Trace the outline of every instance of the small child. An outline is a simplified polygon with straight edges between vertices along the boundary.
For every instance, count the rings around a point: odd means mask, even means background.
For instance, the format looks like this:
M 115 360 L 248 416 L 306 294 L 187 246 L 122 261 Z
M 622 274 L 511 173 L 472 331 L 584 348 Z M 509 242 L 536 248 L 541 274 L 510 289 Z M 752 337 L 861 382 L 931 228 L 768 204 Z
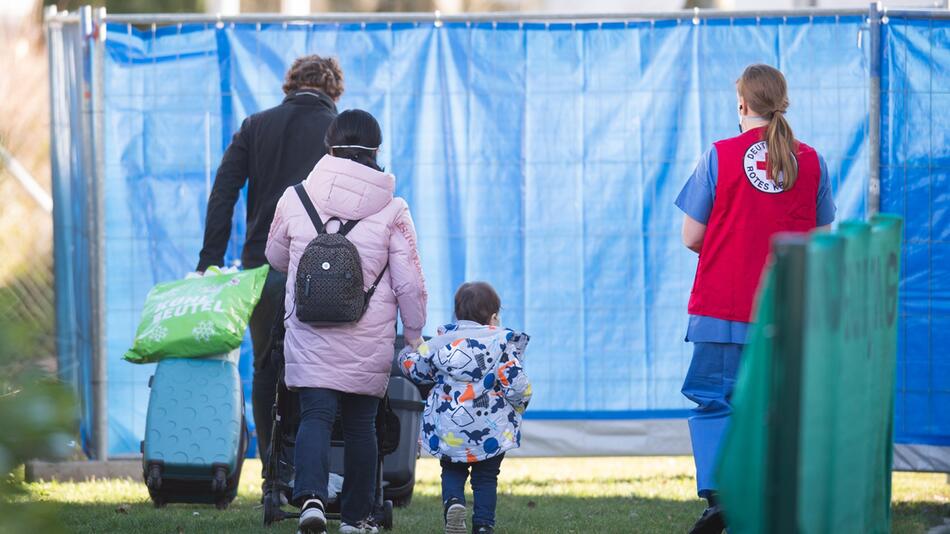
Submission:
M 529 336 L 499 327 L 500 298 L 489 284 L 482 282 L 464 283 L 455 294 L 455 314 L 457 323 L 440 327 L 437 336 L 414 351 L 405 350 L 400 356 L 401 369 L 406 376 L 418 385 L 432 385 L 422 420 L 422 442 L 432 455 L 441 458 L 445 534 L 467 534 L 464 488 L 471 467 L 471 484 L 474 496 L 473 534 L 493 534 L 497 494 L 497 479 L 504 453 L 520 446 L 522 415 L 531 397 L 531 388 L 521 362 Z

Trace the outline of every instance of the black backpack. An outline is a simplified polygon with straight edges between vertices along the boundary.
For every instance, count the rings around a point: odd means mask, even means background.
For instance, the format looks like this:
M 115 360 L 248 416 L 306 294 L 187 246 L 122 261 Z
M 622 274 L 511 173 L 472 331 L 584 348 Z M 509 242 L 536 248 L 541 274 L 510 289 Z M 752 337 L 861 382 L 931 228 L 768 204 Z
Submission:
M 371 298 L 388 267 L 388 262 L 370 288 L 364 292 L 362 263 L 355 245 L 345 237 L 360 221 L 354 220 L 345 223 L 335 218 L 328 219 L 327 223 L 335 219 L 342 224 L 337 233 L 326 233 L 326 227 L 301 183 L 294 187 L 318 234 L 307 246 L 298 263 L 295 284 L 296 289 L 295 302 L 297 320 L 315 326 L 356 322 L 362 317 L 368 307 Z

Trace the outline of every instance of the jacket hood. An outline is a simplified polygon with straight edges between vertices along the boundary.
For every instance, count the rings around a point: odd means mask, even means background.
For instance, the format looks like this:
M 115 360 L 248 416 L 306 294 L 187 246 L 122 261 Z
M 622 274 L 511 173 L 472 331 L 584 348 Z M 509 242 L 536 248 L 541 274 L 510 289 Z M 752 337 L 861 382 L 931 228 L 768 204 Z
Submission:
M 436 365 L 441 371 L 454 380 L 462 382 L 472 381 L 476 376 L 481 377 L 483 372 L 494 372 L 500 361 L 503 353 L 510 352 L 522 360 L 529 337 L 525 334 L 518 334 L 506 328 L 483 325 L 464 320 L 457 323 L 444 325 L 438 328 L 436 337 L 429 343 L 434 347 L 441 347 L 448 354 L 458 351 L 460 358 L 438 359 Z M 488 353 L 493 362 L 482 361 L 478 358 L 470 358 L 469 354 Z M 513 346 L 508 346 L 511 341 Z
M 395 177 L 391 174 L 378 171 L 349 159 L 325 155 L 316 165 L 304 183 L 322 218 L 335 217 L 346 220 L 355 220 L 362 219 L 379 212 L 393 200 L 395 189 Z

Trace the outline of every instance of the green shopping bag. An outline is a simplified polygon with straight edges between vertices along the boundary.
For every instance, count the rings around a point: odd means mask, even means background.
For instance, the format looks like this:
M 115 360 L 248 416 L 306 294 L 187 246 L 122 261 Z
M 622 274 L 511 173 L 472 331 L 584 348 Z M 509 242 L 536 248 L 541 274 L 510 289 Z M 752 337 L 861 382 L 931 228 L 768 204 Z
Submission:
M 213 268 L 203 276 L 158 284 L 148 294 L 133 346 L 124 356 L 126 360 L 135 363 L 148 363 L 171 357 L 198 357 L 226 353 L 240 346 L 251 315 L 259 300 L 270 267 L 266 265 L 255 269 L 229 273 Z

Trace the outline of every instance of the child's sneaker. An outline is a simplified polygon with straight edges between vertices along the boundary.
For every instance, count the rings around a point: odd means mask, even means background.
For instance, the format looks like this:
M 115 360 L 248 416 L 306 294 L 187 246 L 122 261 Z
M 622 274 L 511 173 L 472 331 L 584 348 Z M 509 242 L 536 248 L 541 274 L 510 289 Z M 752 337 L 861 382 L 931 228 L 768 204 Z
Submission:
M 372 520 L 368 519 L 359 522 L 354 525 L 344 522 L 341 523 L 339 534 L 378 534 L 378 528 Z
M 494 530 L 492 526 L 483 525 L 477 526 L 473 525 L 473 529 L 472 534 L 494 534 Z
M 444 534 L 467 534 L 466 522 L 467 514 L 467 510 L 465 506 L 460 500 L 453 498 L 448 501 L 445 506 L 445 525 Z
M 302 506 L 298 526 L 298 531 L 302 534 L 324 534 L 326 531 L 326 518 L 323 503 L 317 499 L 307 499 Z

